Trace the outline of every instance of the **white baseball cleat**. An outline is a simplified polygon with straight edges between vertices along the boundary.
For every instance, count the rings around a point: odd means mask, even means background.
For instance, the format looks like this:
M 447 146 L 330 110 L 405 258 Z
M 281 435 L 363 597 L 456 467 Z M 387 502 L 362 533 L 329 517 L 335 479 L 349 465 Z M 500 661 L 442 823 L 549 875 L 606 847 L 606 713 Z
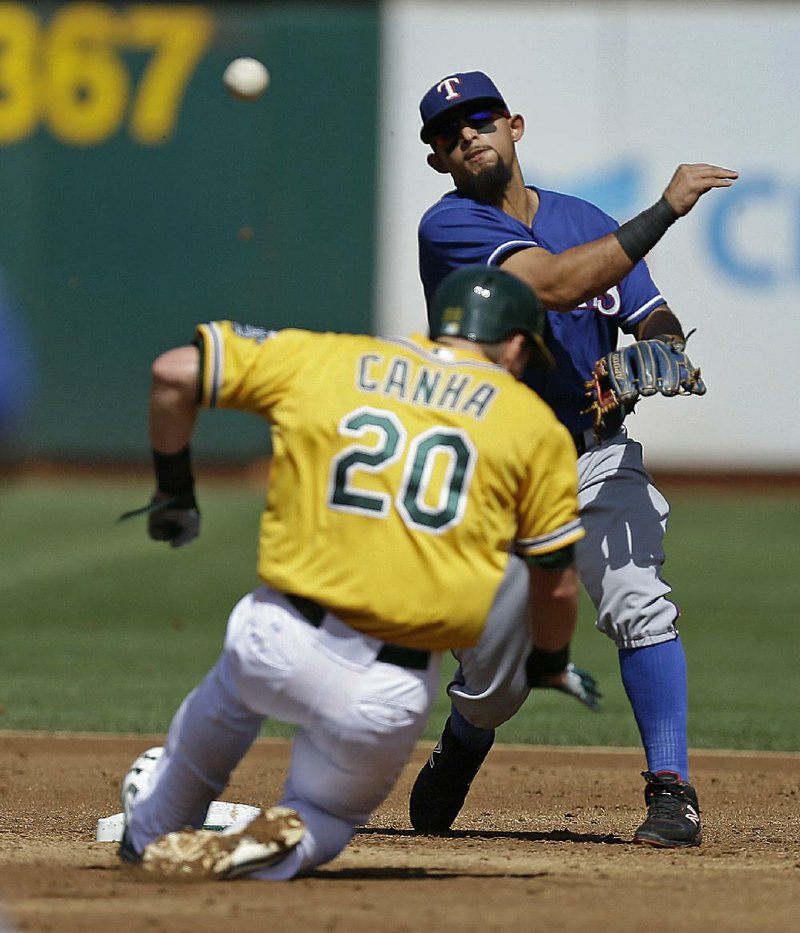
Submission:
M 123 779 L 120 793 L 126 824 L 129 822 L 135 799 L 149 784 L 157 763 L 163 752 L 163 747 L 154 747 L 147 750 L 137 757 L 128 770 Z
M 141 867 L 152 874 L 179 879 L 231 879 L 278 863 L 299 844 L 305 833 L 305 825 L 295 810 L 285 807 L 277 806 L 263 811 L 243 829 L 233 832 L 186 829 L 169 833 L 146 846 L 142 854 Z

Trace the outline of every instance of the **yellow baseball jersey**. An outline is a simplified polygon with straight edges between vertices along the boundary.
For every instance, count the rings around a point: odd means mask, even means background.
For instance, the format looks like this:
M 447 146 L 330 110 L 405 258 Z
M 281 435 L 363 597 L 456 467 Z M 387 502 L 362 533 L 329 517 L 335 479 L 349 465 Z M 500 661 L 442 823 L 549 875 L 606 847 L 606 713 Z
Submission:
M 384 641 L 433 651 L 464 647 L 476 643 L 512 550 L 524 556 L 545 555 L 584 537 L 578 517 L 576 455 L 570 436 L 540 397 L 478 352 L 451 349 L 418 335 L 408 339 L 312 332 L 295 329 L 271 331 L 221 320 L 197 327 L 202 353 L 201 405 L 254 412 L 272 424 L 273 453 L 259 543 L 258 574 L 271 587 L 318 601 L 355 628 Z

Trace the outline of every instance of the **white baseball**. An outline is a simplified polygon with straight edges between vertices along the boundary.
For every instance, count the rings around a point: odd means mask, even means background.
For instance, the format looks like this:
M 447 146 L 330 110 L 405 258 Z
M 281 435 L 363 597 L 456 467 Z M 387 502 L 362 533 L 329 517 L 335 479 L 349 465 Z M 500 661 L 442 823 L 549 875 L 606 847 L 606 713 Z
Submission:
M 230 62 L 223 73 L 223 82 L 230 94 L 239 99 L 246 100 L 254 100 L 261 96 L 268 86 L 270 79 L 269 72 L 262 62 L 250 57 L 240 57 Z

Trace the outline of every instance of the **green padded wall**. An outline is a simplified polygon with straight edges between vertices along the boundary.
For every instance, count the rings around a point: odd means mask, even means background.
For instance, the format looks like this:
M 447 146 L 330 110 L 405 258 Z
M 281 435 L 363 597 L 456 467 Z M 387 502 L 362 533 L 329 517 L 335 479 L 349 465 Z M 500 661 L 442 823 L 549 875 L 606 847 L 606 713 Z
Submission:
M 33 348 L 36 400 L 26 421 L 24 444 L 33 456 L 106 459 L 146 458 L 146 397 L 151 359 L 161 350 L 190 340 L 196 321 L 227 317 L 267 326 L 360 331 L 373 330 L 373 288 L 378 7 L 371 3 L 0 3 L 0 265 Z M 267 434 L 256 418 L 212 411 L 202 417 L 195 449 L 209 460 L 245 459 L 266 451 Z M 271 86 L 258 102 L 241 102 L 228 97 L 220 79 L 226 63 L 239 55 L 258 57 L 270 68 Z

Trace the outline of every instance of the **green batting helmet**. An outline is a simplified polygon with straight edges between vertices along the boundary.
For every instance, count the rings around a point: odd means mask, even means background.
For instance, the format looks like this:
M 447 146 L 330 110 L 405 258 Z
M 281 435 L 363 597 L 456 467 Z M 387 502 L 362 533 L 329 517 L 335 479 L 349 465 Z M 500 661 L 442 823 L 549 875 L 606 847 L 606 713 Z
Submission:
M 434 292 L 429 311 L 430 338 L 435 339 L 441 336 L 456 336 L 480 343 L 497 343 L 516 333 L 523 333 L 529 336 L 533 345 L 532 364 L 544 368 L 552 368 L 556 362 L 543 341 L 547 313 L 533 291 L 517 277 L 496 267 L 483 265 L 469 265 L 449 273 Z

